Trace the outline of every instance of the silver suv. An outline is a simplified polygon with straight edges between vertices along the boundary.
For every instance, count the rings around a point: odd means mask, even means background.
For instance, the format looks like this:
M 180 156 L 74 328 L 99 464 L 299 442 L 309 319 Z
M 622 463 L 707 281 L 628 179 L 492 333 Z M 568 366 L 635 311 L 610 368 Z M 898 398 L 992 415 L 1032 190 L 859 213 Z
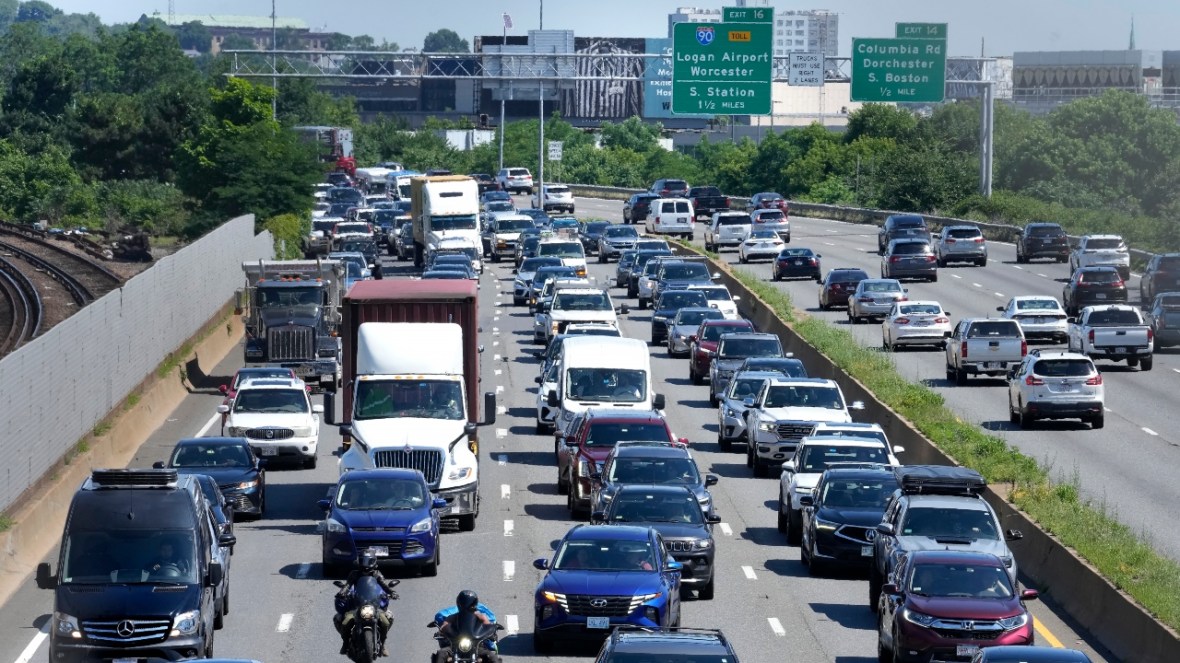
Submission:
M 1008 373 L 1008 406 L 1011 422 L 1027 429 L 1038 419 L 1056 419 L 1077 418 L 1090 423 L 1092 428 L 1097 429 L 1104 427 L 1104 391 L 1103 378 L 1089 357 L 1082 354 L 1057 350 L 1036 349 L 1029 353 L 1020 364 Z
M 971 225 L 956 225 L 944 227 L 934 241 L 934 251 L 939 267 L 946 267 L 949 262 L 969 262 L 981 267 L 987 265 L 988 253 L 986 241 L 982 233 L 978 227 Z

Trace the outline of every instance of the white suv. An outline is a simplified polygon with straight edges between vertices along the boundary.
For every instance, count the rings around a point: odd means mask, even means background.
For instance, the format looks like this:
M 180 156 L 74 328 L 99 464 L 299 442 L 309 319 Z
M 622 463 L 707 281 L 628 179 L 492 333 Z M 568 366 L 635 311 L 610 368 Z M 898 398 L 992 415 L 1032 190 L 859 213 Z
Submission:
M 532 196 L 532 208 L 547 211 L 563 211 L 569 214 L 573 214 L 575 210 L 574 198 L 572 192 L 566 184 L 545 184 L 540 187 L 540 191 Z
M 651 201 L 651 212 L 646 221 L 646 230 L 648 234 L 659 235 L 678 235 L 690 240 L 694 239 L 694 226 L 695 214 L 691 200 L 681 198 L 662 198 Z
M 746 400 L 747 464 L 758 478 L 766 476 L 769 469 L 778 467 L 792 456 L 803 438 L 810 436 L 817 422 L 851 422 L 850 409 L 863 409 L 864 405 L 860 401 L 847 406 L 838 384 L 831 380 L 816 378 L 784 378 L 766 382 L 756 396 Z
M 1104 427 L 1104 391 L 1103 378 L 1091 359 L 1085 355 L 1066 351 L 1038 349 L 1030 352 L 1019 365 L 1008 372 L 1008 406 L 1011 422 L 1027 429 L 1038 419 L 1079 419 L 1089 422 L 1094 430 Z
M 506 168 L 500 170 L 496 178 L 501 190 L 510 193 L 518 193 L 531 194 L 533 190 L 533 178 L 530 171 L 525 168 Z
M 1100 266 L 1112 266 L 1116 268 L 1123 279 L 1127 280 L 1130 276 L 1130 260 L 1129 249 L 1120 235 L 1105 234 L 1103 235 L 1087 235 L 1079 238 L 1077 245 L 1070 254 L 1069 258 L 1070 274 L 1083 267 Z
M 260 457 L 299 460 L 306 469 L 316 468 L 317 446 L 323 405 L 310 403 L 305 383 L 298 379 L 270 379 L 250 380 L 239 386 L 232 403 L 219 405 L 217 411 L 226 416 L 222 429 L 223 435 L 247 438 L 255 453 Z

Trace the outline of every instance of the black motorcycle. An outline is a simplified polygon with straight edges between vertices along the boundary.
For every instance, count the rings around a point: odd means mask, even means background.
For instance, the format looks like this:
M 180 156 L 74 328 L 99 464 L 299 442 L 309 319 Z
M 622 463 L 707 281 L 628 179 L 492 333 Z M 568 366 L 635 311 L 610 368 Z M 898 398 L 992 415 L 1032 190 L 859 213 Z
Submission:
M 384 644 L 380 621 L 386 618 L 387 611 L 391 598 L 374 577 L 364 574 L 356 582 L 351 593 L 346 599 L 349 603 L 345 612 L 345 622 L 349 630 L 348 643 L 348 658 L 357 663 L 374 663 L 380 655 Z M 338 587 L 346 587 L 344 580 L 333 583 Z M 390 584 L 397 585 L 396 579 Z
M 449 637 L 437 631 L 434 636 L 440 648 L 433 657 L 433 663 L 502 663 L 496 645 L 497 632 L 505 630 L 504 625 L 497 623 L 485 624 L 472 613 L 464 612 L 456 614 L 452 630 L 453 636 Z M 440 624 L 433 621 L 426 626 L 438 629 Z

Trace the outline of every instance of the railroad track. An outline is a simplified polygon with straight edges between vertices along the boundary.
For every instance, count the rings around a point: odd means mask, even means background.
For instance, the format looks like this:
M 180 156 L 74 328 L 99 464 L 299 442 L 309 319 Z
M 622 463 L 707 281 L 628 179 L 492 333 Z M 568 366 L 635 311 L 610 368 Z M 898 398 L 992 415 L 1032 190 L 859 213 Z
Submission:
M 35 267 L 43 270 L 50 276 L 63 285 L 78 305 L 85 305 L 106 292 L 122 284 L 122 279 L 103 265 L 78 254 L 55 245 L 50 241 L 39 238 L 31 234 L 0 227 L 0 234 L 5 237 L 0 243 L 0 249 L 11 252 Z
M 0 257 L 0 335 L 0 356 L 7 355 L 40 333 L 43 316 L 43 304 L 35 286 L 12 262 Z M 2 331 L 7 323 L 7 332 Z

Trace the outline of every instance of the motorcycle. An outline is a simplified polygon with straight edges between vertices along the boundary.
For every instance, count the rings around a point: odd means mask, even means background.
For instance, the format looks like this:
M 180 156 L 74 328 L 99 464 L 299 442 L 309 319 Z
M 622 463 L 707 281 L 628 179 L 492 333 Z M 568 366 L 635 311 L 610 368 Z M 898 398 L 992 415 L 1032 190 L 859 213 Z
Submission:
M 434 636 L 439 647 L 431 663 L 501 663 L 496 644 L 497 632 L 505 630 L 504 625 L 494 622 L 486 623 L 476 618 L 473 613 L 458 613 L 453 624 L 453 637 L 448 637 L 437 630 Z M 426 627 L 439 629 L 442 622 L 436 617 L 435 621 L 430 622 Z
M 347 642 L 348 658 L 356 663 L 374 663 L 382 651 L 384 643 L 380 621 L 386 617 L 389 604 L 391 598 L 373 576 L 363 575 L 358 579 L 349 595 L 338 599 L 337 610 L 344 614 L 344 627 L 350 629 Z M 346 586 L 345 581 L 335 581 L 335 585 L 342 588 Z M 399 582 L 395 580 L 389 583 L 395 586 Z

